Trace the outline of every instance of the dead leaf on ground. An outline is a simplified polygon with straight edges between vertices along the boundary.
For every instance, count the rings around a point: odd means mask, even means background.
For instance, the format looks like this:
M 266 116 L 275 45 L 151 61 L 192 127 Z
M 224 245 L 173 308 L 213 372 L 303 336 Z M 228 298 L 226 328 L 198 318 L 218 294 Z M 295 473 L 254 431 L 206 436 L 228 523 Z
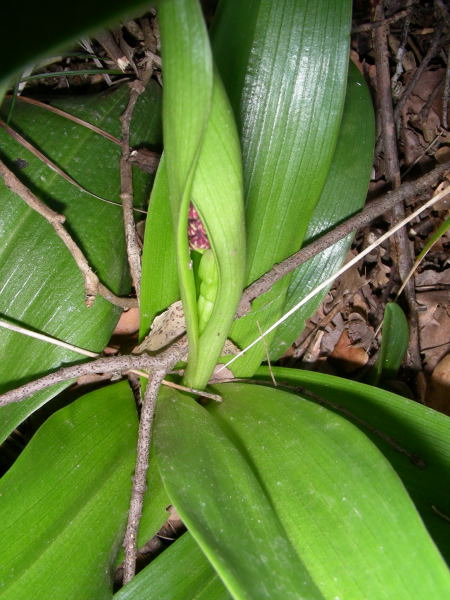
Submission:
M 425 403 L 432 408 L 448 415 L 450 415 L 450 354 L 447 354 L 436 366 L 431 376 L 425 399 Z
M 351 373 L 365 365 L 368 360 L 368 353 L 361 347 L 352 343 L 349 336 L 347 329 L 344 329 L 334 349 L 330 356 L 334 361 L 338 361 L 339 365 L 343 372 L 347 373 Z

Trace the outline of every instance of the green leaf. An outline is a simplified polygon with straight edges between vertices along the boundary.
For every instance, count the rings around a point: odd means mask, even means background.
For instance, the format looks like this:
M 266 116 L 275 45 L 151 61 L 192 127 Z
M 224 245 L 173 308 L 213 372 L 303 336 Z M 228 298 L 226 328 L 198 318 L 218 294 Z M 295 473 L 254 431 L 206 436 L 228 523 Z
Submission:
M 140 307 L 140 339 L 142 340 L 148 333 L 156 315 L 164 310 L 179 298 L 179 290 L 176 257 L 176 249 L 170 205 L 168 201 L 169 192 L 164 158 L 161 159 L 150 198 L 148 215 L 146 221 L 142 260 L 142 273 Z
M 162 483 L 152 447 L 147 475 L 147 483 L 141 518 L 139 525 L 137 540 L 137 549 L 142 548 L 161 528 L 167 520 L 169 516 L 167 509 L 170 505 L 170 501 Z M 124 550 L 121 548 L 116 558 L 115 565 L 118 566 L 124 560 Z
M 386 457 L 399 475 L 412 498 L 434 540 L 446 558 L 450 563 L 450 549 L 448 543 L 448 526 L 445 515 L 450 515 L 450 498 L 442 482 L 448 479 L 450 472 L 450 449 L 448 443 L 450 436 L 450 419 L 445 415 L 401 396 L 379 388 L 342 378 L 315 372 L 276 367 L 271 370 L 280 385 L 287 384 L 309 390 L 331 403 L 329 408 L 339 414 L 343 414 L 365 433 Z M 272 382 L 269 369 L 261 366 L 255 377 L 263 377 L 271 386 Z
M 407 349 L 409 340 L 409 331 L 407 319 L 403 311 L 399 305 L 394 302 L 386 303 L 383 320 L 381 345 L 377 359 L 372 372 L 369 378 L 369 382 L 373 385 L 378 385 L 381 380 L 391 379 L 395 378 L 400 367 Z
M 202 389 L 207 383 L 226 340 L 242 290 L 245 269 L 242 179 L 239 142 L 231 110 L 219 77 L 214 71 L 208 37 L 198 0 L 167 0 L 160 3 L 159 13 L 165 74 L 163 104 L 164 141 L 168 186 L 175 229 L 179 283 L 189 342 L 189 359 L 185 374 L 186 385 Z M 198 294 L 189 251 L 187 231 L 189 204 L 192 200 L 207 231 L 217 269 L 217 291 L 209 319 L 200 329 L 197 301 Z
M 0 569 L 0 597 L 4 600 L 23 600 L 31 598 L 58 598 L 68 600 L 109 599 L 112 595 L 111 566 L 124 532 L 134 465 L 137 428 L 137 418 L 133 396 L 126 382 L 89 393 L 51 416 L 38 431 L 13 466 L 0 482 L 0 530 L 4 541 Z
M 248 461 L 244 449 L 239 447 L 221 429 L 218 422 L 193 400 L 172 390 L 162 390 L 158 403 L 155 427 L 155 451 L 164 484 L 173 503 L 195 539 L 233 596 L 240 599 L 267 598 L 275 599 L 322 598 L 308 574 L 301 558 L 296 554 L 286 531 L 265 491 L 265 482 L 261 480 Z
M 85 307 L 83 279 L 71 256 L 50 225 L 0 182 L 0 291 L 0 317 L 93 351 L 100 352 L 108 341 L 121 311 L 98 296 L 91 309 Z M 105 284 L 118 294 L 128 293 L 130 285 L 125 249 L 121 207 L 107 204 L 80 191 L 46 166 L 1 130 L 0 141 L 3 153 L 22 181 L 49 205 L 65 215 L 68 228 L 85 253 L 91 265 Z M 16 103 L 12 125 L 89 191 L 119 202 L 120 185 L 118 163 L 120 155 L 119 147 L 88 129 L 59 116 L 32 105 Z M 0 391 L 5 391 L 65 364 L 81 360 L 79 354 L 2 329 L 0 333 L 0 344 L 3 351 L 0 379 Z M 58 100 L 58 106 L 103 128 L 114 135 L 120 135 L 120 116 L 127 102 L 127 89 L 122 87 L 113 92 L 82 98 Z M 138 105 L 133 124 L 132 144 L 155 143 L 159 142 L 159 123 L 157 118 L 160 94 L 157 85 L 151 84 Z M 68 382 L 38 393 L 24 402 L 1 408 L 0 439 L 4 439 L 25 418 L 61 390 Z M 143 204 L 150 178 L 136 169 L 134 175 L 136 203 Z M 148 113 L 157 115 L 148 119 Z
M 450 580 L 444 564 L 395 472 L 369 439 L 348 421 L 313 403 L 282 391 L 242 384 L 222 384 L 214 388 L 223 396 L 223 403 L 208 406 L 209 415 L 190 399 L 171 394 L 161 400 L 156 430 L 156 451 L 164 482 L 175 505 L 195 538 L 235 598 L 323 597 L 328 598 L 444 598 L 450 592 Z M 295 558 L 284 555 L 287 548 L 294 551 Z M 300 575 L 300 582 L 292 580 L 293 572 Z M 320 590 L 319 595 L 310 578 Z
M 312 215 L 305 238 L 305 244 L 325 233 L 361 209 L 365 201 L 372 165 L 374 138 L 374 119 L 372 102 L 368 88 L 356 67 L 350 63 L 345 104 L 337 145 L 331 166 L 321 195 Z M 325 279 L 329 277 L 341 267 L 350 247 L 354 235 L 350 235 L 325 250 L 294 271 L 288 290 L 282 314 L 288 311 Z M 324 290 L 303 306 L 277 328 L 270 349 L 270 359 L 277 360 L 297 338 L 304 327 L 304 323 L 317 309 L 328 290 Z
M 269 0 L 221 2 L 213 31 L 214 53 L 239 125 L 243 154 L 247 233 L 247 284 L 253 281 L 279 262 L 300 248 L 314 208 L 320 196 L 334 153 L 344 104 L 347 75 L 351 13 L 351 2 L 344 0 L 322 0 L 315 2 L 304 0 L 285 0 L 275 3 Z M 253 312 L 236 323 L 232 331 L 232 339 L 241 347 L 251 342 L 281 314 L 290 276 L 275 285 L 273 289 L 253 303 Z M 251 375 L 264 357 L 265 345 L 261 342 L 234 364 L 233 371 L 240 375 Z
M 114 600 L 147 600 L 151 596 L 152 600 L 194 600 L 230 600 L 230 595 L 190 534 L 186 533 L 161 554 L 138 574 L 131 582 L 114 595 Z

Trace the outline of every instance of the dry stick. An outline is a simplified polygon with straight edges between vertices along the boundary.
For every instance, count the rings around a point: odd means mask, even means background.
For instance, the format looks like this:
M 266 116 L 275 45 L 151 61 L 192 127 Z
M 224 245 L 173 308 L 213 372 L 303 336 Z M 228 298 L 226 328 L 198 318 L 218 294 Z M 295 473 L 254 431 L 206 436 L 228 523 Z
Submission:
M 61 347 L 82 355 L 90 357 L 96 357 L 100 354 L 79 347 L 50 336 L 20 326 L 0 318 L 0 327 L 41 341 L 44 341 L 53 345 Z
M 143 81 L 138 80 L 129 84 L 130 92 L 128 104 L 121 118 L 122 130 L 122 151 L 120 163 L 121 187 L 121 195 L 123 210 L 123 217 L 128 259 L 131 275 L 137 298 L 140 299 L 141 265 L 140 250 L 133 215 L 133 197 L 132 166 L 130 162 L 130 126 L 133 114 L 134 108 L 139 97 L 143 93 L 145 86 Z
M 121 141 L 106 131 L 89 122 L 77 117 L 58 108 L 35 99 L 23 96 L 16 96 L 16 100 L 34 105 L 78 124 L 88 129 L 115 144 L 121 147 Z M 160 158 L 160 153 L 145 148 L 133 149 L 130 155 L 130 161 L 135 165 L 147 172 L 154 173 L 158 166 Z M 94 194 L 80 187 L 78 183 L 69 176 L 30 144 L 27 148 L 43 161 L 71 183 L 92 196 Z M 10 128 L 5 129 L 21 144 L 21 136 L 15 132 Z M 94 197 L 111 204 L 121 207 L 121 204 L 94 195 Z M 146 210 L 135 208 L 133 211 L 147 214 Z M 12 98 L 11 93 L 5 97 Z M 2 126 L 7 124 L 0 121 Z
M 121 144 L 120 140 L 108 132 L 80 118 L 54 106 L 26 96 L 16 96 L 16 101 L 30 104 L 51 112 L 89 129 L 107 139 L 117 145 Z M 12 98 L 13 94 L 7 94 L 5 98 Z
M 164 357 L 164 363 L 155 368 L 147 384 L 140 417 L 135 474 L 134 475 L 127 526 L 123 544 L 125 553 L 123 566 L 124 570 L 123 583 L 128 583 L 134 576 L 135 572 L 137 549 L 137 535 L 142 512 L 143 501 L 146 489 L 146 484 L 153 420 L 157 397 L 160 386 L 165 376 L 185 354 L 187 349 L 187 338 L 184 337 L 155 358 Z
M 351 33 L 353 34 L 362 32 L 366 32 L 371 31 L 384 25 L 390 25 L 404 18 L 408 15 L 408 9 L 400 10 L 400 11 L 388 18 L 373 22 L 369 23 L 365 23 L 357 26 L 352 27 Z
M 380 112 L 380 129 L 383 142 L 386 179 L 393 189 L 399 188 L 400 182 L 400 169 L 398 157 L 395 121 L 392 101 L 388 43 L 388 27 L 384 25 L 374 31 L 375 56 L 377 87 L 377 96 Z M 419 345 L 418 322 L 414 284 L 411 279 L 405 289 L 405 296 L 409 311 L 410 334 L 407 360 L 409 368 L 417 372 L 421 372 L 421 361 Z M 406 229 L 402 228 L 392 239 L 392 244 L 395 260 L 401 280 L 403 280 L 409 272 L 413 263 L 413 257 Z M 403 203 L 399 203 L 393 206 L 392 214 L 394 221 L 399 221 L 405 218 L 405 209 Z M 375 10 L 375 19 L 379 20 L 384 14 L 384 3 L 380 1 Z M 406 89 L 402 99 L 406 96 Z
M 449 25 L 450 25 L 450 14 L 447 7 L 443 1 L 444 0 L 434 0 L 434 2 L 438 9 L 441 11 L 442 15 Z
M 0 174 L 3 178 L 6 186 L 14 193 L 18 195 L 30 208 L 42 216 L 54 229 L 56 233 L 66 246 L 82 274 L 84 279 L 87 306 L 92 306 L 97 294 L 104 296 L 107 300 L 114 304 L 123 308 L 130 308 L 137 305 L 134 299 L 118 297 L 105 286 L 101 284 L 96 274 L 91 269 L 87 260 L 78 246 L 64 227 L 65 217 L 51 209 L 31 192 L 0 159 Z
M 403 92 L 395 108 L 394 115 L 395 123 L 399 119 L 401 110 L 417 84 L 421 76 L 432 59 L 435 56 L 443 42 L 442 35 L 443 25 L 436 27 L 430 46 L 414 75 L 408 83 Z M 387 42 L 386 47 L 387 49 Z
M 136 464 L 126 531 L 123 544 L 125 552 L 123 567 L 123 584 L 128 583 L 135 575 L 137 548 L 137 534 L 142 513 L 143 501 L 146 489 L 146 482 L 149 458 L 153 419 L 158 392 L 166 371 L 154 370 L 147 384 L 140 417 Z
M 104 30 L 95 35 L 96 39 L 103 48 L 108 55 L 117 66 L 123 71 L 128 67 L 130 63 L 128 59 L 120 48 L 117 44 L 111 32 L 107 30 Z
M 447 54 L 447 63 L 444 90 L 442 101 L 443 102 L 442 119 L 443 127 L 448 130 L 448 107 L 449 99 L 450 77 L 450 47 Z
M 177 361 L 182 359 L 186 351 L 186 339 L 182 338 L 163 352 L 153 356 L 147 354 L 137 355 L 127 355 L 102 358 L 89 362 L 62 368 L 54 372 L 0 395 L 0 407 L 21 401 L 35 393 L 52 385 L 89 374 L 106 373 L 119 373 L 137 369 L 141 369 L 148 372 L 154 369 L 168 373 Z
M 349 234 L 363 227 L 392 208 L 396 203 L 403 202 L 408 203 L 408 201 L 420 195 L 436 184 L 450 168 L 450 161 L 438 166 L 427 174 L 415 181 L 403 183 L 400 187 L 372 201 L 359 213 L 300 250 L 280 263 L 275 265 L 272 269 L 245 289 L 235 317 L 242 317 L 250 311 L 252 301 L 266 292 L 280 279 L 301 265 Z
M 0 159 L 0 174 L 3 178 L 7 187 L 16 194 L 32 209 L 42 216 L 54 229 L 56 233 L 66 246 L 76 263 L 84 278 L 86 301 L 87 306 L 92 306 L 98 291 L 98 286 L 99 282 L 98 278 L 92 270 L 82 252 L 65 229 L 63 225 L 65 217 L 57 213 L 48 207 L 29 190 Z

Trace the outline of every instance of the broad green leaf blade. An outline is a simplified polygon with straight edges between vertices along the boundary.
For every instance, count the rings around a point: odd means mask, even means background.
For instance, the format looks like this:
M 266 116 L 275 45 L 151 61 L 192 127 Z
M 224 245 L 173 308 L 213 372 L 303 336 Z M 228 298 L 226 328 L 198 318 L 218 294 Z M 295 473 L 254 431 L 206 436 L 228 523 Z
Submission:
M 175 232 L 178 271 L 180 290 L 186 321 L 189 346 L 190 360 L 195 362 L 198 354 L 198 323 L 195 282 L 193 272 L 191 268 L 187 232 L 189 202 L 191 201 L 192 185 L 210 111 L 213 85 L 212 70 L 212 59 L 205 25 L 199 3 L 195 0 L 166 0 L 159 3 L 159 18 L 162 43 L 162 55 L 164 66 L 163 124 L 165 157 L 169 195 Z
M 285 531 L 325 598 L 417 599 L 444 598 L 450 593 L 450 578 L 445 565 L 396 473 L 371 441 L 352 424 L 334 413 L 309 401 L 278 390 L 242 384 L 223 384 L 215 388 L 223 397 L 223 403 L 211 405 L 208 412 L 222 424 L 222 431 L 246 457 L 247 463 L 258 476 Z M 235 482 L 240 480 L 239 473 L 219 471 L 215 480 L 232 478 Z M 256 500 L 252 497 L 245 497 L 250 505 Z M 209 448 L 210 454 L 215 454 L 215 448 Z
M 152 448 L 150 456 L 149 467 L 147 475 L 147 483 L 146 492 L 144 498 L 143 509 L 138 531 L 137 542 L 137 548 L 140 549 L 158 532 L 167 520 L 169 516 L 167 509 L 170 505 L 170 500 L 167 495 L 161 479 Z M 115 564 L 117 566 L 122 563 L 124 556 L 124 550 L 121 548 L 116 558 Z
M 351 2 L 344 0 L 284 0 L 274 3 L 269 0 L 249 1 L 235 0 L 221 3 L 213 33 L 214 54 L 238 121 L 243 153 L 247 232 L 247 283 L 254 281 L 271 267 L 299 249 L 303 240 L 313 211 L 323 187 L 333 156 L 343 109 L 346 87 L 351 16 Z M 241 347 L 251 342 L 280 315 L 290 277 L 277 284 L 269 293 L 253 302 L 253 313 L 234 324 L 232 339 Z M 265 345 L 260 343 L 235 363 L 234 373 L 250 376 L 264 357 Z
M 193 400 L 172 390 L 162 390 L 158 404 L 155 426 L 155 451 L 164 484 L 174 505 L 193 536 L 216 570 L 234 599 L 317 599 L 323 598 L 311 580 L 302 560 L 295 552 L 287 532 L 273 508 L 271 499 L 266 493 L 265 483 L 247 460 L 245 449 L 235 445 L 234 441 L 221 429 L 217 421 Z
M 2 317 L 92 351 L 101 351 L 108 341 L 121 311 L 98 297 L 93 307 L 88 310 L 84 304 L 84 289 L 82 277 L 71 256 L 50 225 L 25 205 L 20 198 L 6 189 L 0 181 L 0 313 Z M 47 167 L 1 130 L 0 141 L 3 153 L 20 178 L 48 204 L 66 216 L 67 226 L 84 251 L 90 263 L 103 282 L 118 294 L 127 293 L 130 285 L 124 242 L 121 208 L 107 204 L 80 191 Z M 120 187 L 118 163 L 121 148 L 88 129 L 35 106 L 16 103 L 12 125 L 88 190 L 115 201 L 119 200 Z M 0 330 L 2 357 L 0 372 L 0 391 L 4 391 L 65 364 L 81 360 L 80 355 L 15 333 Z M 58 101 L 58 106 L 103 128 L 114 135 L 120 135 L 120 116 L 127 102 L 127 88 L 119 88 L 112 93 Z M 160 135 L 157 117 L 160 96 L 158 86 L 151 84 L 137 107 L 132 144 L 157 143 Z M 40 393 L 20 404 L 3 407 L 0 412 L 0 439 L 4 439 L 26 417 L 56 394 L 64 386 L 59 386 Z M 135 169 L 135 190 L 137 204 L 144 203 L 149 177 Z M 156 117 L 148 118 L 147 113 L 155 113 Z
M 232 112 L 218 75 L 214 72 L 208 36 L 198 0 L 168 0 L 160 4 L 160 14 L 162 46 L 165 77 L 163 105 L 165 157 L 169 194 L 175 226 L 179 283 L 189 342 L 189 359 L 185 375 L 185 384 L 201 389 L 206 385 L 226 340 L 242 290 L 244 278 L 244 257 L 243 190 L 239 142 Z M 188 206 L 192 200 L 203 221 L 214 255 L 217 272 L 217 290 L 210 319 L 200 319 L 198 304 L 199 291 L 196 286 L 188 244 L 187 227 Z
M 365 433 L 386 457 L 395 469 L 412 498 L 434 540 L 445 557 L 450 563 L 450 548 L 448 542 L 448 526 L 445 515 L 450 515 L 450 500 L 446 487 L 441 483 L 448 480 L 450 472 L 450 450 L 448 442 L 450 435 L 450 419 L 446 416 L 420 404 L 388 391 L 357 382 L 321 373 L 277 367 L 273 367 L 272 372 L 281 386 L 284 382 L 291 386 L 302 387 L 315 393 L 331 403 L 330 409 L 344 415 Z M 269 368 L 261 367 L 255 376 L 262 377 L 271 385 Z
M 305 238 L 306 243 L 318 237 L 358 211 L 364 204 L 372 166 L 374 138 L 374 119 L 372 102 L 367 85 L 355 66 L 350 63 L 345 104 L 337 145 L 331 166 L 322 192 L 312 215 Z M 324 251 L 294 271 L 288 290 L 282 314 L 288 311 L 325 279 L 330 276 L 340 268 L 350 247 L 353 237 L 352 234 Z M 317 309 L 328 291 L 324 289 L 277 328 L 270 349 L 270 358 L 275 361 L 288 349 L 301 332 L 305 322 Z
M 409 331 L 407 319 L 401 307 L 396 302 L 390 302 L 385 307 L 382 330 L 381 346 L 378 357 L 368 381 L 373 385 L 378 385 L 381 380 L 391 379 L 395 377 L 400 367 L 407 349 L 409 340 Z
M 133 396 L 127 383 L 120 383 L 88 394 L 51 416 L 38 431 L 13 466 L 0 482 L 0 530 L 4 541 L 0 566 L 0 597 L 4 600 L 23 600 L 31 598 L 75 600 L 109 599 L 112 595 L 111 567 L 125 528 L 135 455 L 137 420 Z
M 147 220 L 145 226 L 145 234 L 142 259 L 142 273 L 140 307 L 140 339 L 144 338 L 150 330 L 154 317 L 164 310 L 179 298 L 179 290 L 176 257 L 176 249 L 171 211 L 170 209 L 167 176 L 164 158 L 161 159 L 150 198 Z
M 210 120 L 207 127 L 192 188 L 193 201 L 201 217 L 207 231 L 216 264 L 217 276 L 217 287 L 213 306 L 205 327 L 200 333 L 197 363 L 189 361 L 185 375 L 186 384 L 195 388 L 202 388 L 207 384 L 230 330 L 236 309 L 242 293 L 245 273 L 245 237 L 243 199 L 243 188 L 239 142 L 231 110 L 222 85 L 216 73 L 215 75 Z
M 114 600 L 184 600 L 228 600 L 232 598 L 190 534 L 186 533 L 153 561 L 144 569 L 126 586 L 114 595 Z

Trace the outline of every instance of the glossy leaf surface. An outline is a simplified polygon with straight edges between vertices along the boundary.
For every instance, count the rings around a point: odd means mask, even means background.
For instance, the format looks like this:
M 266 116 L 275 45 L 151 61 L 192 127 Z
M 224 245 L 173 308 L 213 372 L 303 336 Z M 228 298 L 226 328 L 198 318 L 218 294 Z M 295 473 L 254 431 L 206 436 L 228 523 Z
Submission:
M 164 482 L 171 498 L 190 530 L 234 597 L 239 598 L 317 597 L 334 598 L 424 598 L 446 596 L 450 583 L 445 566 L 395 472 L 371 441 L 349 422 L 321 407 L 286 392 L 242 384 L 225 384 L 215 387 L 225 401 L 209 407 L 209 415 L 189 399 L 177 395 L 162 399 L 156 430 L 156 451 Z M 277 544 L 293 549 L 296 559 L 285 558 L 280 565 L 281 549 L 272 557 L 272 550 Z M 292 572 L 302 574 L 303 583 L 292 581 Z M 320 592 L 305 581 L 305 576 L 312 579 Z M 273 538 L 269 546 L 264 536 L 270 533 Z M 267 527 L 271 523 L 275 526 L 276 534 Z M 252 573 L 258 564 L 258 575 Z M 417 552 L 422 556 L 418 565 Z
M 265 484 L 254 471 L 245 454 L 221 428 L 211 415 L 190 398 L 164 389 L 158 405 L 155 433 L 155 451 L 164 484 L 171 500 L 192 534 L 234 598 L 250 599 L 254 598 L 317 599 L 322 597 L 306 571 L 302 559 L 298 556 L 280 520 L 264 490 Z
M 140 339 L 144 338 L 150 330 L 154 317 L 179 299 L 179 290 L 176 257 L 176 249 L 172 217 L 170 207 L 166 168 L 162 158 L 159 166 L 150 198 L 148 214 L 146 221 L 142 261 L 142 273 L 140 307 Z
M 121 311 L 98 296 L 91 309 L 85 307 L 83 279 L 70 254 L 48 223 L 26 206 L 20 198 L 8 190 L 0 181 L 0 313 L 3 318 L 92 351 L 100 352 L 107 343 Z M 121 207 L 107 204 L 79 190 L 49 168 L 0 130 L 1 150 L 22 181 L 50 206 L 66 216 L 66 224 L 102 281 L 118 294 L 127 293 L 130 286 L 124 240 Z M 118 146 L 82 126 L 35 106 L 16 103 L 12 124 L 30 141 L 88 190 L 114 201 L 119 201 L 120 186 L 118 165 L 120 150 Z M 1 329 L 2 362 L 0 372 L 0 391 L 4 391 L 65 364 L 81 360 L 80 354 Z M 59 100 L 58 106 L 116 135 L 121 135 L 119 118 L 127 100 L 127 89 L 122 87 L 112 92 L 96 96 Z M 160 140 L 160 124 L 158 116 L 159 88 L 152 83 L 138 105 L 133 123 L 132 144 L 155 143 Z M 64 386 L 58 386 L 39 393 L 18 405 L 3 407 L 0 411 L 1 439 L 5 438 L 24 418 L 55 395 Z M 142 172 L 134 170 L 136 202 L 143 205 L 150 178 Z
M 313 212 L 325 182 L 335 149 L 344 103 L 347 75 L 351 10 L 351 2 L 339 0 L 311 2 L 307 0 L 284 0 L 275 3 L 270 0 L 248 1 L 235 0 L 220 3 L 213 31 L 214 54 L 238 122 L 243 154 L 247 239 L 247 283 L 251 283 L 273 266 L 300 248 Z M 280 316 L 289 280 L 287 276 L 269 292 L 253 302 L 253 313 L 233 325 L 232 338 L 241 348 L 251 342 Z M 265 345 L 261 342 L 234 364 L 233 372 L 245 376 L 251 375 L 264 357 Z
M 219 77 L 214 71 L 208 36 L 198 0 L 165 0 L 159 4 L 159 11 L 165 79 L 164 83 L 163 114 L 165 161 L 169 194 L 175 230 L 179 282 L 189 341 L 189 359 L 185 375 L 186 384 L 198 389 L 205 386 L 225 343 L 242 290 L 245 264 L 242 179 L 239 142 L 232 112 Z M 199 291 L 196 287 L 187 237 L 188 210 L 191 200 L 197 210 L 205 227 L 214 255 L 218 276 L 217 291 L 211 314 L 206 323 L 200 328 L 197 300 Z
M 174 600 L 230 600 L 230 596 L 223 584 L 190 534 L 186 533 L 146 567 L 126 586 L 114 595 L 114 600 Z
M 305 238 L 305 243 L 315 239 L 358 211 L 364 205 L 372 166 L 374 139 L 374 119 L 372 102 L 367 85 L 355 66 L 350 62 L 345 105 L 337 145 L 331 166 L 323 189 L 310 221 Z M 287 312 L 318 285 L 341 267 L 350 247 L 353 236 L 351 235 L 328 248 L 293 272 L 282 314 Z M 302 331 L 305 322 L 317 309 L 327 292 L 326 290 L 318 294 L 277 328 L 270 349 L 271 360 L 277 360 L 296 339 Z
M 381 344 L 378 356 L 372 372 L 369 378 L 369 382 L 374 385 L 378 385 L 380 381 L 394 378 L 397 374 L 407 350 L 409 339 L 409 331 L 407 319 L 401 307 L 396 302 L 390 302 L 386 304 L 383 320 Z
M 31 598 L 63 598 L 67 600 L 100 600 L 112 597 L 111 567 L 124 532 L 134 466 L 137 429 L 137 417 L 133 395 L 127 383 L 120 383 L 88 394 L 51 416 L 38 431 L 16 462 L 0 482 L 0 527 L 2 539 L 9 541 L 3 546 L 0 567 L 0 599 L 5 600 L 23 600 Z
M 450 499 L 446 489 L 442 482 L 448 480 L 450 472 L 450 449 L 448 443 L 450 436 L 450 419 L 443 414 L 401 396 L 382 389 L 342 378 L 315 372 L 277 367 L 273 367 L 272 371 L 280 386 L 284 382 L 291 386 L 299 386 L 311 391 L 330 403 L 329 408 L 346 417 L 365 433 L 386 457 L 399 475 L 413 500 L 434 540 L 445 557 L 450 563 L 450 549 L 448 543 L 448 528 L 444 516 L 450 514 Z M 269 369 L 261 366 L 256 376 L 265 378 L 267 384 L 272 385 Z

